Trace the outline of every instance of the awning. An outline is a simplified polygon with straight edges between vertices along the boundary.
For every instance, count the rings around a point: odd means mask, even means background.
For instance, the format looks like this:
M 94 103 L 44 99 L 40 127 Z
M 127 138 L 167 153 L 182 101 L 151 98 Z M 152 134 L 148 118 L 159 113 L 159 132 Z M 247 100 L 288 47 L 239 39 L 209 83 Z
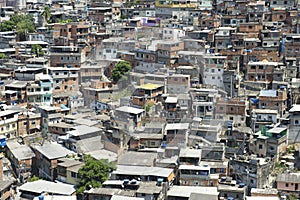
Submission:
M 259 101 L 259 99 L 255 98 L 250 98 L 250 101 L 255 104 L 257 104 Z
M 61 108 L 63 109 L 67 109 L 68 107 L 63 104 L 61 104 Z

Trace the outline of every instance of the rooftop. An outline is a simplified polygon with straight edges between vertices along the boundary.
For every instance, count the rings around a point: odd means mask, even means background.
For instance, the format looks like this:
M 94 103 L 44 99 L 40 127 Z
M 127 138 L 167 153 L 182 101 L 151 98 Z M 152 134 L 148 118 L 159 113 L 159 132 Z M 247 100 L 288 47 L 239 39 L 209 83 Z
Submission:
M 172 124 L 167 124 L 165 128 L 165 130 L 187 130 L 189 127 L 189 123 L 170 123 Z
M 259 96 L 262 97 L 277 97 L 277 90 L 261 90 Z
M 29 146 L 25 145 L 22 145 L 17 142 L 13 141 L 7 141 L 7 146 L 15 158 L 19 161 L 27 159 L 31 159 L 32 158 L 36 156 Z
M 138 188 L 137 193 L 148 194 L 158 194 L 162 191 L 162 187 L 158 186 L 157 186 L 156 182 L 142 182 L 140 185 L 139 190 Z
M 117 107 L 116 111 L 124 112 L 134 114 L 139 114 L 145 111 L 143 110 L 145 109 L 140 109 L 128 106 L 123 106 L 118 108 Z
M 167 97 L 165 101 L 165 103 L 177 103 L 178 100 L 177 97 Z
M 209 187 L 197 186 L 199 187 L 191 186 L 172 186 L 167 193 L 167 196 L 180 197 L 184 197 L 188 198 L 190 197 L 192 193 L 205 194 L 219 195 L 218 194 L 220 193 L 217 191 L 217 187 Z
M 157 89 L 164 86 L 162 85 L 150 83 L 149 83 L 136 87 L 140 89 L 151 90 Z
M 277 182 L 281 182 L 294 183 L 300 183 L 300 173 L 292 173 L 288 174 L 282 173 L 283 174 L 278 174 L 277 178 L 276 179 Z
M 149 167 L 153 166 L 156 158 L 157 158 L 157 154 L 155 153 L 136 152 L 135 152 L 125 152 L 124 154 L 119 157 L 118 164 L 121 165 L 126 165 L 143 166 L 149 166 Z
M 112 200 L 144 200 L 144 198 L 135 197 L 121 196 L 117 195 L 113 195 L 111 199 Z
M 19 189 L 21 192 L 25 191 L 40 194 L 46 192 L 51 194 L 68 195 L 72 195 L 76 191 L 73 185 L 72 185 L 61 183 L 52 182 L 43 180 L 37 180 L 39 181 L 29 182 L 28 182 L 19 187 Z
M 298 104 L 297 104 L 293 105 L 293 107 L 288 111 L 291 112 L 300 112 L 300 105 Z
M 78 126 L 74 126 L 75 130 L 68 131 L 67 134 L 69 134 L 76 137 L 77 136 L 81 136 L 92 133 L 99 132 L 99 134 L 101 133 L 101 129 L 96 127 L 92 127 L 85 125 L 80 125 Z
M 201 149 L 192 149 L 186 148 L 184 149 L 180 149 L 180 152 L 179 157 L 183 157 L 187 158 L 185 157 L 197 158 L 201 158 Z
M 59 144 L 55 143 L 47 143 L 42 146 L 40 145 L 34 145 L 33 148 L 34 148 L 44 156 L 50 160 L 66 157 L 67 155 L 71 155 L 75 153 L 67 149 Z
M 167 178 L 168 177 L 173 173 L 173 169 L 157 167 L 151 167 L 135 166 L 121 165 L 117 165 L 117 169 L 111 173 L 116 174 L 129 175 L 144 176 L 154 176 Z

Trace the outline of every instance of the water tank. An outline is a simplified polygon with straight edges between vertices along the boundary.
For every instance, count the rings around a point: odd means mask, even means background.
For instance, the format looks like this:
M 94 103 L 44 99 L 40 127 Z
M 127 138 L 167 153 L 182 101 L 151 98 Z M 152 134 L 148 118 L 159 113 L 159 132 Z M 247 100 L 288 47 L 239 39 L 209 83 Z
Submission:
M 42 195 L 38 196 L 38 200 L 44 200 L 44 194 L 40 194 Z
M 157 181 L 157 186 L 161 186 L 163 182 L 163 178 L 158 178 Z
M 243 183 L 239 183 L 239 186 L 237 187 L 241 188 L 245 187 L 245 184 Z
M 131 181 L 128 179 L 124 179 L 123 182 L 123 184 L 127 184 Z

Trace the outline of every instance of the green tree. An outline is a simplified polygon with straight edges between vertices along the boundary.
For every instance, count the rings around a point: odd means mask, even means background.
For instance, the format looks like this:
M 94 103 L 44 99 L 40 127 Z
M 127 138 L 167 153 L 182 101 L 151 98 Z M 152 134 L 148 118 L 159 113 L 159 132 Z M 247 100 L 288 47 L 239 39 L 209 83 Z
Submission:
M 12 31 L 15 27 L 15 23 L 13 21 L 9 20 L 7 21 L 5 21 L 1 23 L 1 31 Z
M 0 59 L 7 59 L 8 58 L 4 53 L 0 53 Z
M 21 41 L 26 40 L 26 33 L 29 32 L 29 33 L 35 31 L 35 29 L 33 21 L 34 21 L 32 16 L 27 14 L 28 15 L 20 14 L 15 14 L 11 16 L 10 20 L 6 21 L 4 21 L 1 25 L 1 31 L 11 31 L 16 30 L 17 32 L 18 39 Z
M 44 52 L 42 48 L 39 44 L 33 44 L 31 48 L 31 53 L 35 54 L 36 55 L 38 56 L 36 57 L 44 56 Z
M 69 18 L 65 19 L 57 19 L 56 22 L 58 23 L 62 23 L 63 24 L 72 22 L 73 20 Z
M 34 176 L 30 178 L 29 182 L 33 182 L 41 179 L 39 177 L 34 175 Z
M 41 14 L 43 18 L 43 26 L 47 23 L 51 16 L 51 11 L 49 6 L 45 6 L 43 9 L 43 12 Z
M 122 15 L 121 14 L 120 19 L 126 19 L 129 18 L 125 15 Z
M 80 179 L 81 177 L 80 184 L 79 182 L 77 193 L 82 193 L 91 186 L 94 187 L 101 187 L 102 183 L 108 179 L 109 175 L 110 172 L 115 169 L 115 165 L 113 163 L 109 162 L 106 160 L 97 160 L 86 154 L 85 159 L 85 163 L 79 170 L 78 175 Z
M 126 73 L 130 72 L 132 68 L 129 62 L 125 61 L 122 61 L 118 62 L 116 66 L 113 68 L 112 73 L 112 78 L 114 82 L 116 82 L 120 80 Z

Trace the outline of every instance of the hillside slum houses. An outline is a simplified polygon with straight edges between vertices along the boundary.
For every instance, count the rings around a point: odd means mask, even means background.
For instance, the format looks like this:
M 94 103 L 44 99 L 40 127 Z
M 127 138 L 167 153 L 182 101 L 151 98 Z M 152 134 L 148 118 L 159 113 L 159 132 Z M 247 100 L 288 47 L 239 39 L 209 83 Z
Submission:
M 144 200 L 215 200 L 298 199 L 300 194 L 300 13 L 298 1 L 290 0 L 267 0 L 263 1 L 247 0 L 108 0 L 98 1 L 92 0 L 64 1 L 52 0 L 2 0 L 0 5 L 0 199 L 33 199 Z M 85 154 L 96 160 L 106 160 L 115 163 L 115 168 L 100 187 L 88 186 L 79 196 L 77 189 L 81 181 L 80 170 L 85 164 Z

